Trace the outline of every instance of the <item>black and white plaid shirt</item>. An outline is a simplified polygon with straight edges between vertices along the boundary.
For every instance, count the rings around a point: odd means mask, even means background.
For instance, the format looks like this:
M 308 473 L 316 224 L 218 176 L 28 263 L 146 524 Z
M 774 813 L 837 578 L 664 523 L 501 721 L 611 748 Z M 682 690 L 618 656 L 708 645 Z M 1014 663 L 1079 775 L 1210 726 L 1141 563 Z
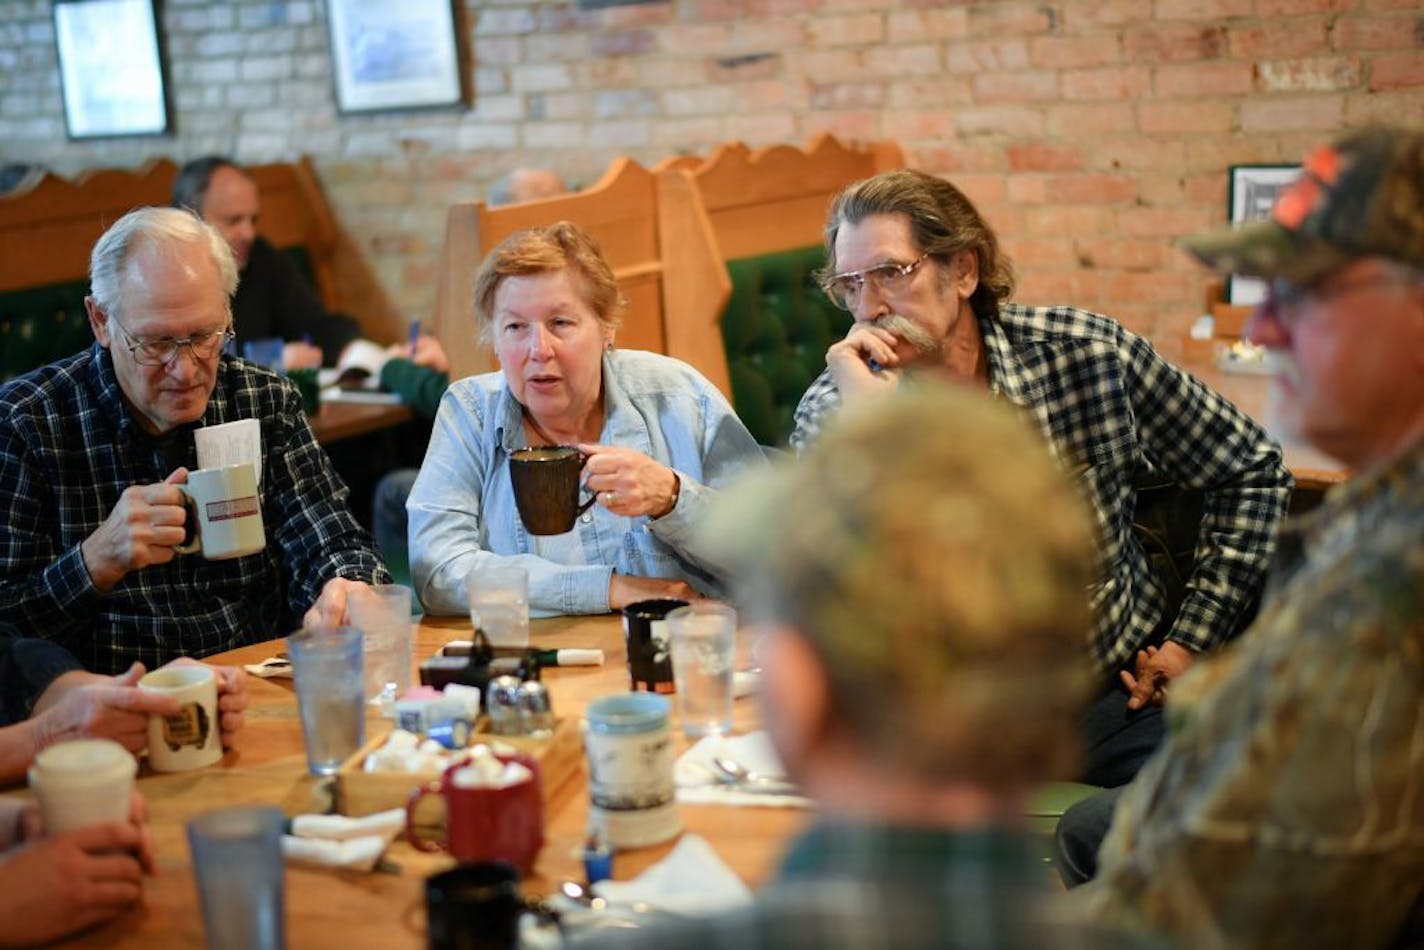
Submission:
M 1109 676 L 1128 665 L 1164 619 L 1165 595 L 1131 529 L 1138 477 L 1153 473 L 1204 492 L 1204 508 L 1195 559 L 1184 603 L 1167 636 L 1192 650 L 1202 651 L 1223 641 L 1236 627 L 1239 616 L 1261 588 L 1293 484 L 1278 447 L 1257 424 L 1213 390 L 1161 358 L 1147 341 L 1105 317 L 1069 307 L 1030 307 L 1004 303 L 996 321 L 979 321 L 986 349 L 991 391 L 1029 413 L 1065 466 L 1070 467 L 1092 505 L 1101 539 L 1102 579 L 1093 594 L 1098 621 L 1089 646 L 1098 671 Z M 828 370 L 810 385 L 797 410 L 791 444 L 798 452 L 815 438 L 842 400 Z
M 95 343 L 88 351 L 14 379 L 0 388 L 0 619 L 15 624 L 25 635 L 58 641 L 95 672 L 116 673 L 137 659 L 152 667 L 182 655 L 203 656 L 285 634 L 296 628 L 328 579 L 340 577 L 370 582 L 390 579 L 369 538 L 348 510 L 348 492 L 312 434 L 295 387 L 283 378 L 232 357 L 221 357 L 215 389 L 202 420 L 156 439 L 144 432 L 124 405 L 109 352 Z M 269 546 L 264 553 L 214 562 L 195 554 L 129 572 L 109 593 L 98 592 L 88 575 L 79 546 L 109 515 L 127 486 L 160 482 L 178 466 L 196 467 L 192 429 L 245 418 L 259 418 L 264 459 L 261 479 L 262 513 Z

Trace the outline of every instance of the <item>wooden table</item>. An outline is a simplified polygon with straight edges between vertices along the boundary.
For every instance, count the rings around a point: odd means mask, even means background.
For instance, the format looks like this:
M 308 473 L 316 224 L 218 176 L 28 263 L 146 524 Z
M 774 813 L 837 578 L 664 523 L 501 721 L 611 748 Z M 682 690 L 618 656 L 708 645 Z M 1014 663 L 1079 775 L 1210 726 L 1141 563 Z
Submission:
M 1266 429 L 1269 435 L 1283 446 L 1286 466 L 1295 477 L 1298 490 L 1321 492 L 1346 480 L 1350 474 L 1344 465 L 1290 434 L 1283 432 L 1271 417 L 1270 407 L 1272 379 L 1266 375 L 1225 372 L 1218 368 L 1210 355 L 1196 355 L 1185 358 L 1179 365 L 1232 402 Z
M 411 409 L 403 404 L 378 403 L 328 400 L 323 402 L 316 416 L 310 420 L 316 439 L 324 445 L 402 424 L 414 417 Z
M 290 680 L 250 679 L 247 724 L 219 764 L 191 772 L 162 775 L 140 768 L 139 787 L 149 802 L 160 873 L 146 884 L 145 906 L 69 942 L 75 945 L 156 948 L 202 946 L 203 929 L 184 826 L 190 818 L 212 808 L 241 803 L 276 804 L 289 815 L 323 810 L 329 781 L 308 776 L 295 698 Z M 422 854 L 399 840 L 387 853 L 402 869 L 396 874 L 288 868 L 286 882 L 288 941 L 293 948 L 338 946 L 345 947 L 424 947 L 424 877 L 453 863 L 447 856 Z M 771 875 L 785 842 L 811 818 L 808 811 L 769 808 L 684 806 L 681 811 L 686 828 L 707 838 L 730 867 L 754 887 Z M 531 623 L 531 642 L 539 647 L 591 647 L 605 650 L 604 666 L 552 669 L 544 673 L 558 715 L 576 715 L 591 699 L 629 687 L 620 622 L 613 616 L 540 619 Z M 548 803 L 545 844 L 534 874 L 525 883 L 526 893 L 544 894 L 563 878 L 583 879 L 579 852 L 587 819 L 586 772 L 582 771 Z M 435 652 L 446 641 L 470 636 L 468 619 L 444 618 L 422 624 L 415 633 L 416 662 Z M 675 841 L 616 855 L 615 878 L 629 879 L 666 854 Z M 217 663 L 254 663 L 284 649 L 279 640 L 208 658 Z M 753 700 L 737 701 L 737 730 L 755 728 L 756 710 Z M 389 728 L 389 720 L 369 718 L 367 731 Z M 686 747 L 673 719 L 680 750 Z

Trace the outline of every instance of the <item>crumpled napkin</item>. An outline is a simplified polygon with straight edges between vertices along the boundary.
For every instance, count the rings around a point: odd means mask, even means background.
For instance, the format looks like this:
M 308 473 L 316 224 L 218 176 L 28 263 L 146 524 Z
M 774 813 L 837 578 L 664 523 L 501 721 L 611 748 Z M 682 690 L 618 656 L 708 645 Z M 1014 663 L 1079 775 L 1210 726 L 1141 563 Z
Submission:
M 284 834 L 282 841 L 283 854 L 288 862 L 299 865 L 343 868 L 362 871 L 373 871 L 389 843 L 405 829 L 406 813 L 403 807 L 358 818 L 351 818 L 339 815 L 299 815 L 290 820 L 290 834 Z
M 249 674 L 262 679 L 279 678 L 293 678 L 293 670 L 290 660 L 285 654 L 270 657 L 256 664 L 246 664 L 243 668 Z
M 792 794 L 765 794 L 756 792 L 753 785 L 731 786 L 720 781 L 710 764 L 713 757 L 720 756 L 736 760 L 758 775 L 781 778 L 786 775 L 765 730 L 738 736 L 706 736 L 680 756 L 673 767 L 679 802 L 686 804 L 713 804 L 808 808 L 814 806 L 812 800 L 804 796 Z
M 709 915 L 729 910 L 750 903 L 752 895 L 745 883 L 726 865 L 707 841 L 698 835 L 685 833 L 667 856 L 631 881 L 604 880 L 593 885 L 594 893 L 613 904 L 631 904 L 640 902 L 669 913 L 689 915 Z

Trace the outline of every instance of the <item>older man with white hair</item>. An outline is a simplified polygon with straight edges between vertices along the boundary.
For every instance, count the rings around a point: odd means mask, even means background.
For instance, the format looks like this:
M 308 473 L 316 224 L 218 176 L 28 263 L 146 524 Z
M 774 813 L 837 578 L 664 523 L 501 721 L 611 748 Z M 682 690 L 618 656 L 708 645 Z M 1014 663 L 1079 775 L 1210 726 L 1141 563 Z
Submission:
M 346 506 L 347 491 L 318 446 L 290 381 L 221 352 L 232 331 L 229 299 L 238 276 L 231 251 L 219 233 L 185 210 L 144 208 L 120 217 L 96 243 L 91 259 L 92 294 L 85 300 L 96 341 L 88 350 L 14 379 L 0 390 L 0 590 L 0 620 L 61 644 L 93 672 L 117 674 L 136 661 L 151 668 L 184 654 L 202 656 L 287 633 L 303 621 L 337 622 L 344 618 L 347 594 L 356 586 L 389 579 L 385 568 Z M 177 553 L 185 538 L 186 509 L 180 487 L 196 464 L 194 430 L 241 419 L 259 420 L 261 448 L 260 501 L 267 542 L 265 550 L 226 561 Z

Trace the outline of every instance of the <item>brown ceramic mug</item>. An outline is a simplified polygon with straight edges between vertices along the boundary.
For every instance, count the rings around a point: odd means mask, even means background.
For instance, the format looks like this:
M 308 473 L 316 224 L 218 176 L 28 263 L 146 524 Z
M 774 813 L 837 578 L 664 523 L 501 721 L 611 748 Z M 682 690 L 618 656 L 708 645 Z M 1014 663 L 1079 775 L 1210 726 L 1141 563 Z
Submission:
M 510 454 L 509 470 L 517 509 L 526 529 L 534 535 L 558 535 L 572 531 L 576 520 L 596 501 L 596 494 L 579 503 L 580 476 L 586 457 L 574 446 L 561 445 L 520 448 Z

